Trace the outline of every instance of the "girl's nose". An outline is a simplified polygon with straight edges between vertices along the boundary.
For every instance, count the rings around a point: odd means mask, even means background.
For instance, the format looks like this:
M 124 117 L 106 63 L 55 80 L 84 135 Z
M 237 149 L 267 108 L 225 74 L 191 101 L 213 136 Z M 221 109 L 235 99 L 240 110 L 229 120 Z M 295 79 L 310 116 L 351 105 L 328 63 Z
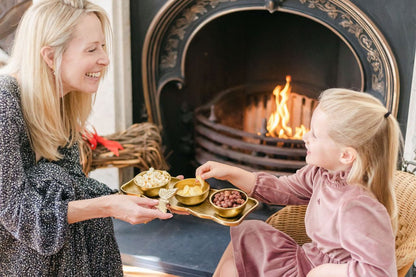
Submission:
M 306 132 L 303 136 L 303 140 L 306 144 L 307 143 L 307 139 L 308 141 L 310 131 L 308 132 Z

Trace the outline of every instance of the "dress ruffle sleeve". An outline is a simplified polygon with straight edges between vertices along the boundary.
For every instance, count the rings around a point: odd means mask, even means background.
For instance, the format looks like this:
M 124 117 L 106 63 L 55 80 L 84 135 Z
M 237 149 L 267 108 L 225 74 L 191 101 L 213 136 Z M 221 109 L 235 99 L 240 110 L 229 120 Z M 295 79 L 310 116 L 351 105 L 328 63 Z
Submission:
M 268 173 L 260 172 L 255 173 L 256 175 L 256 184 L 251 195 L 253 197 L 264 203 L 282 205 L 292 205 L 308 204 L 310 198 L 312 194 L 313 190 L 314 179 L 319 169 L 313 166 L 305 166 L 297 171 L 294 175 L 277 177 Z

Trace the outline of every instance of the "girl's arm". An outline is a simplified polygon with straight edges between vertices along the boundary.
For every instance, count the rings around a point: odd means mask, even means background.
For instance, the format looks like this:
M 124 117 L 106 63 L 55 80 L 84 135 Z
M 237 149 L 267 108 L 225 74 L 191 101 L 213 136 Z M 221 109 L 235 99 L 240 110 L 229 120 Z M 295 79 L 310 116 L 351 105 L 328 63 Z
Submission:
M 316 267 L 310 271 L 307 275 L 307 277 L 348 277 L 347 272 L 347 264 L 323 264 L 317 267 Z
M 154 207 L 158 204 L 158 200 L 126 195 L 109 195 L 90 199 L 72 201 L 68 202 L 68 208 L 67 219 L 69 224 L 95 218 L 113 217 L 127 222 L 133 224 L 146 223 L 156 218 L 165 219 L 171 218 L 173 215 L 169 213 L 163 213 Z
M 199 167 L 196 171 L 196 175 L 200 175 L 203 179 L 214 178 L 228 181 L 237 187 L 241 189 L 253 197 L 265 203 L 272 204 L 286 205 L 291 204 L 307 204 L 312 193 L 313 189 L 313 181 L 318 172 L 319 168 L 315 167 L 307 166 L 297 171 L 297 173 L 290 176 L 282 176 L 278 178 L 273 175 L 259 172 L 255 173 L 244 170 L 240 168 L 212 161 L 209 161 Z

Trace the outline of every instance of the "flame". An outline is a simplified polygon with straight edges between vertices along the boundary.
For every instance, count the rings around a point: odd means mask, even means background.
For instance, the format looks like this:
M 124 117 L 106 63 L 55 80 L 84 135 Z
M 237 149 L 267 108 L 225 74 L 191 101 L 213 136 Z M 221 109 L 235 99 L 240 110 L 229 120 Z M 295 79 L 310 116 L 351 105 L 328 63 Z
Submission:
M 273 94 L 275 99 L 276 109 L 270 116 L 267 123 L 267 128 L 269 135 L 276 137 L 288 139 L 297 139 L 301 140 L 303 136 L 308 130 L 302 123 L 300 127 L 295 127 L 295 133 L 293 134 L 292 127 L 289 126 L 290 118 L 290 113 L 287 104 L 290 98 L 291 90 L 291 76 L 287 75 L 286 78 L 286 83 L 283 88 L 279 85 L 273 90 Z

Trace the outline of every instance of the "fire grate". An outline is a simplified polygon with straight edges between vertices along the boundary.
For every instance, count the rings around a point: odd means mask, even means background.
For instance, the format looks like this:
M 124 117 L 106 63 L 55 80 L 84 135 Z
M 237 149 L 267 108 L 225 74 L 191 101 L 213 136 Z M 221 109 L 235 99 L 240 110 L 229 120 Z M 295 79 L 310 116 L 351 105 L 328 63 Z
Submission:
M 269 136 L 266 126 L 267 124 L 267 119 L 263 117 L 261 126 L 259 130 L 253 132 L 253 130 L 247 131 L 244 125 L 246 125 L 247 108 L 252 109 L 253 103 L 253 99 L 261 99 L 257 101 L 257 106 L 268 106 L 260 102 L 267 98 L 264 93 L 264 89 L 257 86 L 249 85 L 232 88 L 218 94 L 218 96 L 210 102 L 200 107 L 195 110 L 195 145 L 196 159 L 199 163 L 203 163 L 209 160 L 213 160 L 241 167 L 253 171 L 259 170 L 266 171 L 278 176 L 291 174 L 305 165 L 306 150 L 303 141 L 299 139 L 292 139 L 273 137 Z M 316 101 L 309 101 L 309 110 L 313 110 L 316 105 Z M 303 109 L 300 109 L 298 113 L 303 113 Z M 260 110 L 259 114 L 263 114 Z

